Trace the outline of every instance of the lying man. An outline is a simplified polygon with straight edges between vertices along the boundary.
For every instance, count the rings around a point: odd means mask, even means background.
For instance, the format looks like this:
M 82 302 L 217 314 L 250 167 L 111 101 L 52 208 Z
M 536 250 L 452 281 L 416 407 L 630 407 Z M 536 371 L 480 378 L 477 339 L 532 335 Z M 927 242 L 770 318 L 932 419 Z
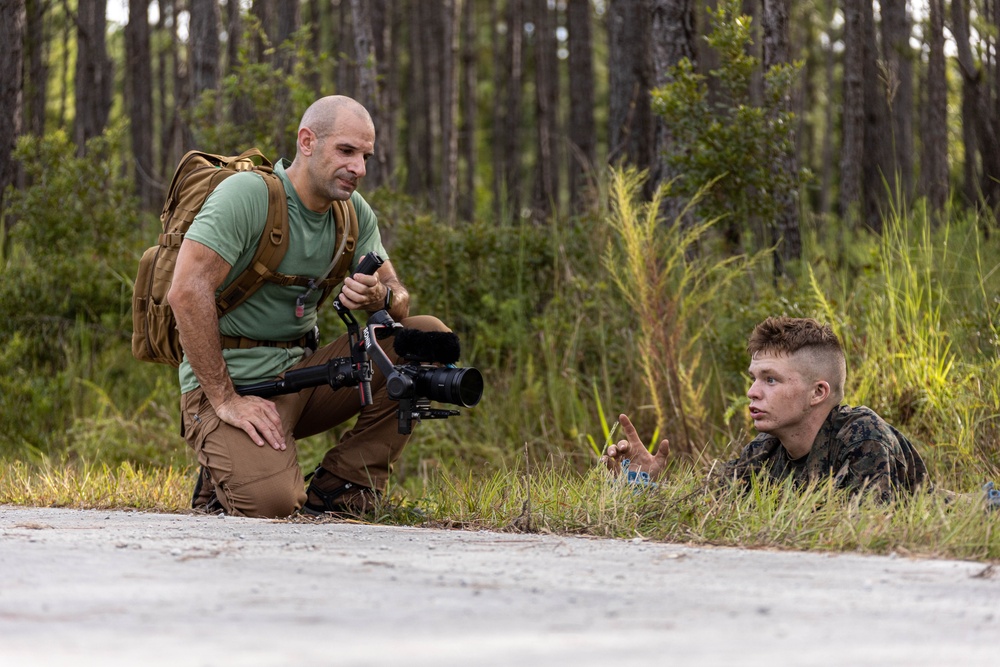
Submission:
M 910 442 L 902 434 L 867 407 L 852 407 L 842 404 L 846 377 L 846 362 L 842 346 L 830 327 L 805 318 L 771 317 L 757 325 L 748 340 L 751 386 L 748 392 L 750 414 L 759 435 L 745 447 L 738 458 L 725 464 L 720 472 L 724 478 L 746 480 L 754 473 L 779 481 L 790 477 L 798 484 L 832 477 L 836 487 L 873 494 L 880 501 L 889 501 L 901 492 L 912 493 L 920 484 L 930 485 L 925 464 Z M 626 439 L 610 446 L 601 460 L 616 474 L 628 460 L 627 470 L 655 480 L 664 473 L 670 444 L 663 439 L 654 456 L 646 449 L 626 414 L 619 418 Z

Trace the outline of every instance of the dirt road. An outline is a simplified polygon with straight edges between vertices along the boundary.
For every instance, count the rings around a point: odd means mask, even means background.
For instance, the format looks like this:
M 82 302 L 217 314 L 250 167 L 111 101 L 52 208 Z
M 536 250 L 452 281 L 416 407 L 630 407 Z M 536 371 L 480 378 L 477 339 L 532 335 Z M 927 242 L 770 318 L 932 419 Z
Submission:
M 647 542 L 373 526 L 341 523 L 303 524 L 221 517 L 0 507 L 0 665 L 258 666 L 309 665 L 803 665 L 990 665 L 1000 660 L 1000 571 L 980 563 L 688 547 Z

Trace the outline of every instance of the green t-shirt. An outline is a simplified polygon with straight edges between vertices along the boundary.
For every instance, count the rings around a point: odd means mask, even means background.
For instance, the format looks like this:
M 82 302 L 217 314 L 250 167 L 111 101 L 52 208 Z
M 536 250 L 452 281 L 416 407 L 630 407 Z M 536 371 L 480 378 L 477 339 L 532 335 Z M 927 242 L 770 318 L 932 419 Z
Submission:
M 252 261 L 265 225 L 268 205 L 267 187 L 260 175 L 249 172 L 230 176 L 214 190 L 193 222 L 185 238 L 199 242 L 218 253 L 232 268 L 220 289 L 231 283 Z M 300 338 L 313 329 L 317 321 L 317 305 L 322 291 L 312 291 L 306 299 L 304 317 L 295 317 L 296 300 L 306 288 L 266 283 L 246 301 L 220 318 L 220 330 L 223 335 L 248 337 L 257 340 L 292 340 Z M 303 205 L 285 172 L 286 161 L 282 160 L 274 167 L 285 188 L 289 216 L 290 242 L 287 252 L 278 268 L 280 273 L 318 278 L 326 271 L 337 248 L 336 225 L 332 210 L 320 214 L 309 210 Z M 237 386 L 272 379 L 302 359 L 303 347 L 294 347 L 286 349 L 262 346 L 257 348 L 222 350 L 233 382 Z M 371 250 L 387 259 L 387 254 L 382 244 L 375 214 L 368 203 L 356 192 L 350 197 L 357 213 L 359 229 L 352 268 Z M 181 392 L 187 392 L 200 385 L 185 357 L 179 369 Z

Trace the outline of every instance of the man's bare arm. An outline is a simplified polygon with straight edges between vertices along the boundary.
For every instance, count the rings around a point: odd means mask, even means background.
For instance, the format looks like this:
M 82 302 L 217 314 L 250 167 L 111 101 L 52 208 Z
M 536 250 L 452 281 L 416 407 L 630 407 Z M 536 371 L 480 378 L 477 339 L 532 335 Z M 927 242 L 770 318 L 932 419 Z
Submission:
M 232 267 L 218 253 L 195 241 L 185 239 L 179 252 L 168 300 L 177 321 L 181 342 L 188 360 L 206 395 L 220 419 L 248 433 L 255 443 L 261 446 L 268 444 L 275 449 L 284 450 L 285 446 L 280 418 L 273 403 L 262 398 L 237 395 L 223 357 L 215 297 L 215 293 Z

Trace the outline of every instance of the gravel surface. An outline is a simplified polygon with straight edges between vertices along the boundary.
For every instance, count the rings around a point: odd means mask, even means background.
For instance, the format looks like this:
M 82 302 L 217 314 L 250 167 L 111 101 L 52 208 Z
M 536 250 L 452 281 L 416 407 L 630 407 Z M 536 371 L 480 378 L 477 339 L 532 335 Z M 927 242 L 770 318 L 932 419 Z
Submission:
M 641 541 L 391 527 L 346 523 L 295 523 L 236 518 L 132 512 L 0 507 L 0 665 L 260 666 L 309 665 L 814 665 L 986 665 L 1000 660 L 1000 568 L 973 562 L 692 547 Z

